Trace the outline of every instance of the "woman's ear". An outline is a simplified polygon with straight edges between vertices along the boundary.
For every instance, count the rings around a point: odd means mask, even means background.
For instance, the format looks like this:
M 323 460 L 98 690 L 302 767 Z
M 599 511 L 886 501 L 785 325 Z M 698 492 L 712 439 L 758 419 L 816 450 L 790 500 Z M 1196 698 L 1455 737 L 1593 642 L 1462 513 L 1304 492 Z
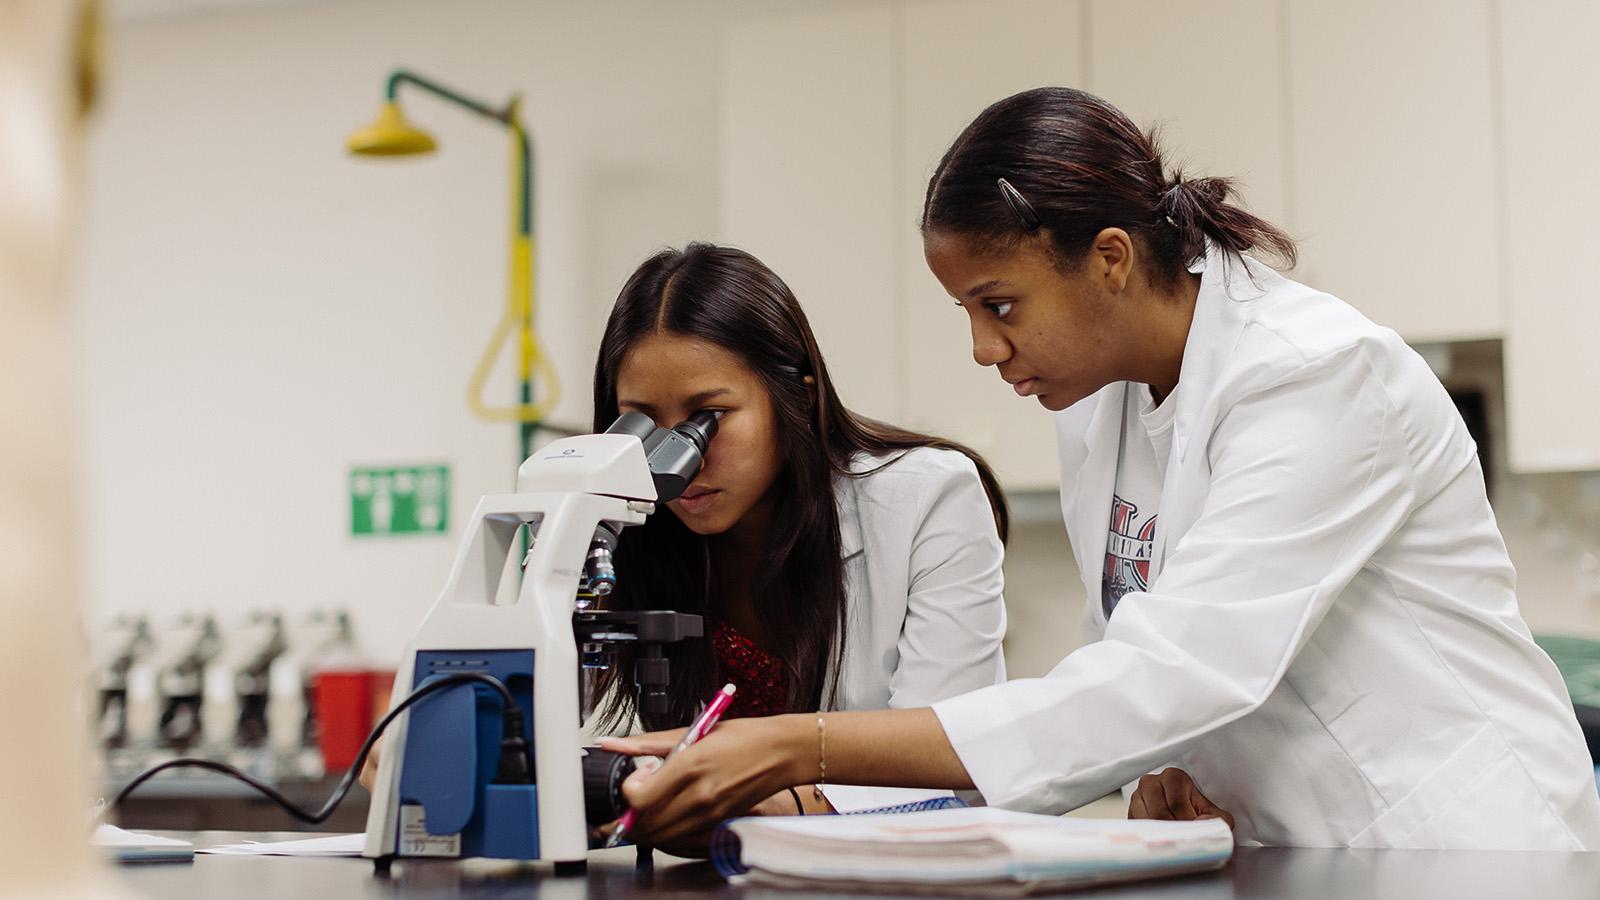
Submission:
M 1120 293 L 1125 289 L 1132 273 L 1134 249 L 1132 239 L 1124 229 L 1112 227 L 1104 229 L 1096 235 L 1091 251 L 1091 273 L 1099 278 L 1111 293 Z

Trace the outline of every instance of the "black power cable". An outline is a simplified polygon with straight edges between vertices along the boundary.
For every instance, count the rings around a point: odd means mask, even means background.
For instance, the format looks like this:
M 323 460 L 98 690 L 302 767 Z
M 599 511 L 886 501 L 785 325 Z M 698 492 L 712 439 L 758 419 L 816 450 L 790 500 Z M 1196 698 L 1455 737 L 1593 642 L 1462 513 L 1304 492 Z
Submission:
M 313 826 L 325 822 L 343 800 L 357 779 L 376 740 L 398 715 L 419 701 L 445 688 L 467 683 L 483 683 L 498 692 L 503 704 L 504 728 L 499 768 L 495 783 L 530 783 L 527 741 L 523 736 L 523 715 L 512 694 L 500 680 L 481 672 L 455 672 L 427 681 L 410 694 L 376 724 L 361 747 L 354 762 L 321 808 L 313 814 L 302 810 L 275 789 L 233 766 L 211 760 L 196 758 L 180 758 L 161 763 L 142 772 L 120 791 L 110 805 L 116 808 L 136 789 L 158 773 L 173 768 L 199 768 L 230 776 L 246 784 L 277 804 L 297 820 Z

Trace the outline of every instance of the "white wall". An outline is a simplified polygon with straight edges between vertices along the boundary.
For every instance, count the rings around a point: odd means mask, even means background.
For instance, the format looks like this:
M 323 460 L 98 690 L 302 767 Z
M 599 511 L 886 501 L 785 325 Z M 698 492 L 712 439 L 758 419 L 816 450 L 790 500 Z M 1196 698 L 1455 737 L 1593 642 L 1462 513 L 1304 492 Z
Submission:
M 401 93 L 408 115 L 439 137 L 440 153 L 418 160 L 356 160 L 342 152 L 343 136 L 376 112 L 386 74 L 400 63 L 493 102 L 519 89 L 538 150 L 539 325 L 565 382 L 557 421 L 586 423 L 590 369 L 605 312 L 629 270 L 658 246 L 728 236 L 718 207 L 719 37 L 723 25 L 782 9 L 782 3 L 677 2 L 668 10 L 640 3 L 479 2 L 453 4 L 402 2 L 267 6 L 231 12 L 134 20 L 110 34 L 106 95 L 90 141 L 88 225 L 78 276 L 77 360 L 84 440 L 83 549 L 92 608 L 103 617 L 125 610 L 167 615 L 200 607 L 233 619 L 254 608 L 348 607 L 367 650 L 379 658 L 396 655 L 444 581 L 462 522 L 480 494 L 509 488 L 517 449 L 512 427 L 473 420 L 464 402 L 467 377 L 503 303 L 507 144 L 498 128 L 421 93 Z M 452 466 L 452 532 L 440 537 L 357 539 L 348 534 L 347 466 L 386 461 L 446 461 Z M 1036 625 L 1009 648 L 1020 672 L 1041 672 L 1075 636 L 1081 588 L 1060 597 L 1059 585 L 1075 583 L 1059 522 L 1019 526 L 1008 568 L 1013 620 Z M 510 397 L 510 379 L 501 378 L 495 396 Z
M 352 1 L 250 6 L 235 11 L 134 21 L 110 34 L 105 97 L 90 145 L 88 226 L 78 282 L 77 359 L 84 445 L 82 550 L 94 609 L 168 612 L 201 606 L 237 616 L 254 607 L 348 606 L 375 655 L 396 653 L 443 582 L 458 535 L 370 540 L 349 537 L 345 476 L 349 464 L 441 460 L 453 467 L 452 522 L 458 527 L 481 493 L 507 489 L 516 459 L 512 426 L 476 422 L 465 409 L 467 375 L 504 302 L 507 146 L 498 128 L 417 92 L 402 95 L 411 116 L 438 134 L 442 153 L 421 161 L 356 161 L 342 153 L 343 136 L 375 113 L 387 71 L 401 63 L 495 102 L 520 89 L 538 150 L 540 327 L 567 386 L 556 419 L 581 426 L 587 419 L 589 371 L 603 316 L 627 272 L 656 246 L 731 234 L 721 166 L 723 33 L 760 33 L 770 13 L 834 7 L 871 19 L 887 12 L 927 39 L 901 49 L 911 58 L 985 5 L 966 2 L 629 2 Z M 1250 199 L 1270 216 L 1290 207 L 1285 152 L 1260 153 L 1281 125 L 1237 146 L 1164 104 L 1125 54 L 1182 55 L 1187 26 L 1157 32 L 1145 46 L 1126 19 L 1159 6 L 1089 4 L 1090 85 L 1144 120 L 1165 119 L 1171 141 L 1199 170 L 1252 175 Z M 1600 633 L 1600 608 L 1578 566 L 1597 547 L 1595 500 L 1570 515 L 1590 530 L 1564 547 L 1544 520 L 1568 491 L 1563 483 L 1518 479 L 1519 491 L 1496 500 L 1522 577 L 1524 608 L 1533 627 Z M 1039 674 L 1076 640 L 1082 593 L 1058 521 L 1020 524 L 1007 561 L 1013 674 Z M 853 351 L 851 321 L 816 322 L 835 368 L 878 365 L 927 349 L 902 337 L 875 360 Z M 1283 10 L 1282 0 L 1230 0 L 1227 9 L 1267 36 Z M 907 106 L 891 126 L 907 146 L 938 123 Z M 990 73 L 971 81 L 995 77 L 984 54 L 937 53 L 925 60 Z M 882 250 L 906 284 L 920 279 L 917 258 Z M 906 400 L 861 389 L 852 401 L 867 408 Z M 1079 34 L 1049 64 L 1076 71 Z M 754 248 L 788 274 L 784 247 Z M 830 298 L 800 294 L 817 317 Z M 1201 81 L 1244 77 L 1226 66 Z M 1051 13 L 1076 22 L 1080 4 Z M 1278 102 L 1262 87 L 1262 111 Z
M 86 237 L 77 292 L 86 530 L 81 539 L 93 606 L 102 611 L 213 608 L 235 616 L 253 607 L 349 606 L 371 651 L 396 653 L 443 582 L 459 535 L 365 540 L 350 537 L 346 471 L 352 462 L 445 461 L 453 467 L 452 526 L 458 526 L 481 494 L 511 487 L 516 453 L 513 427 L 473 420 L 463 400 L 470 370 L 504 303 L 508 142 L 499 127 L 420 93 L 401 94 L 407 111 L 439 137 L 441 153 L 423 160 L 363 161 L 344 155 L 343 136 L 375 114 L 388 71 L 401 63 L 496 103 L 518 89 L 538 148 L 539 326 L 567 386 L 554 420 L 582 424 L 589 416 L 589 372 L 605 313 L 627 272 L 654 248 L 712 234 L 716 228 L 716 23 L 734 7 L 723 3 L 391 2 L 262 9 L 131 24 L 110 34 L 105 101 L 92 134 Z M 513 397 L 508 375 L 496 384 L 496 398 Z

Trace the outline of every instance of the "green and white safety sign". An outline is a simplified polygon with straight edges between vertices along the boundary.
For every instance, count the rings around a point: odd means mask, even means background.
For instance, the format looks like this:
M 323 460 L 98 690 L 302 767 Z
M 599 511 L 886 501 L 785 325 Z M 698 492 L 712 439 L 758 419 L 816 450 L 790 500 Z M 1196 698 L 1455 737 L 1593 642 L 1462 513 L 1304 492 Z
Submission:
M 447 465 L 403 465 L 383 467 L 352 467 L 349 474 L 349 490 L 351 502 L 351 533 L 358 536 L 394 534 L 442 534 L 448 531 L 449 485 L 449 470 Z

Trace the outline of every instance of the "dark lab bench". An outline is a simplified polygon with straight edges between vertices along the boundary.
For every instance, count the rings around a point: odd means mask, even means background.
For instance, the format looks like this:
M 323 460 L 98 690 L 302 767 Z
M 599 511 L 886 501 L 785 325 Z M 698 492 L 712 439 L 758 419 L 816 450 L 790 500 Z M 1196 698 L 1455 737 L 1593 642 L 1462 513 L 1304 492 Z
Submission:
M 303 827 L 273 802 L 246 785 L 216 773 L 191 772 L 163 773 L 142 785 L 123 802 L 115 818 L 122 827 L 137 831 L 203 831 L 223 828 L 251 831 L 299 830 L 325 832 L 352 832 L 365 830 L 370 794 L 357 784 L 324 824 Z M 319 809 L 337 785 L 338 778 L 286 779 L 272 782 L 272 786 L 303 810 Z M 128 783 L 126 778 L 106 782 L 103 795 L 109 801 Z
M 518 864 L 490 861 L 415 860 L 396 863 L 388 877 L 376 877 L 367 860 L 196 856 L 194 863 L 134 864 L 117 867 L 115 878 L 140 894 L 154 898 L 221 898 L 245 900 L 402 897 L 471 900 L 479 898 L 610 898 L 700 896 L 805 897 L 803 892 L 743 889 L 726 884 L 708 863 L 681 860 L 658 853 L 651 871 L 638 870 L 632 848 L 592 852 L 586 876 L 555 878 L 549 864 Z M 1219 872 L 1070 893 L 1071 897 L 1158 898 L 1177 900 L 1264 898 L 1404 898 L 1535 898 L 1553 900 L 1600 897 L 1600 853 L 1559 853 L 1239 848 L 1229 866 Z M 248 840 L 284 840 L 305 835 L 227 832 L 173 833 L 202 847 Z

